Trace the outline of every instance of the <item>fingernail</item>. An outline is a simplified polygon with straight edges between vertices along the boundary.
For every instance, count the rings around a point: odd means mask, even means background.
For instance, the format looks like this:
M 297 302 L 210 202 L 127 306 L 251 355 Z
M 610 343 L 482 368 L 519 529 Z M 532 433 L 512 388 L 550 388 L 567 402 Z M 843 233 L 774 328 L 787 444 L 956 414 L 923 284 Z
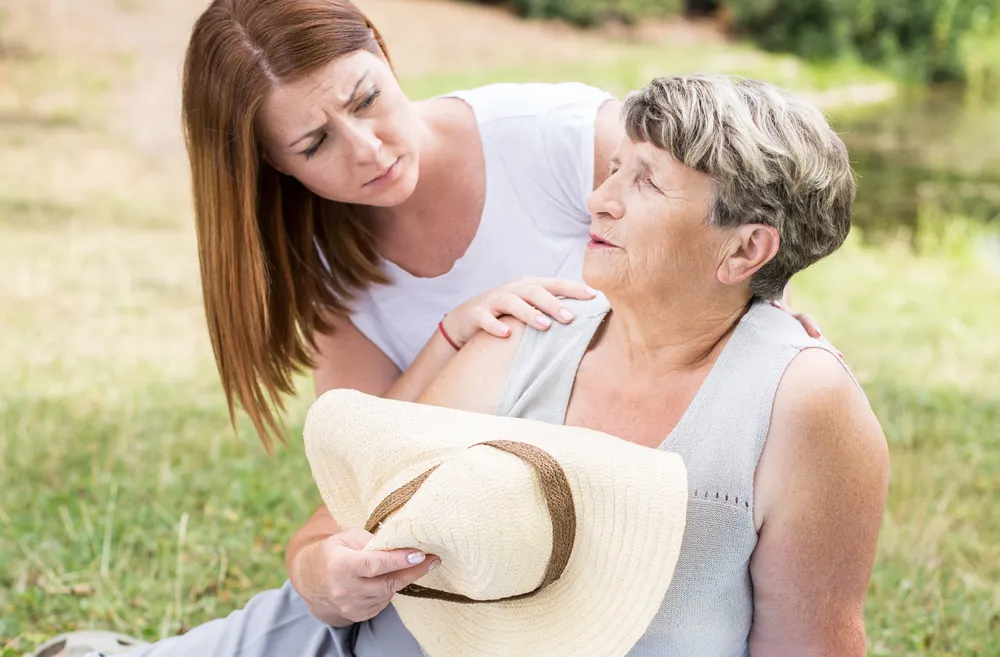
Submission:
M 536 319 L 536 323 L 540 326 L 544 327 L 548 327 L 551 325 L 551 321 L 548 317 L 544 316 L 538 316 Z
M 817 335 L 816 337 L 820 337 L 822 336 L 822 332 L 820 328 L 817 325 L 815 328 Z
M 510 332 L 509 328 L 505 325 L 502 325 L 500 329 L 501 334 L 505 336 L 509 334 Z
M 440 560 L 438 559 L 434 559 L 429 566 L 428 571 L 434 570 L 436 568 L 440 565 Z
M 568 310 L 564 308 L 560 310 L 559 314 L 561 318 L 565 321 L 571 321 L 573 318 L 573 313 Z
M 778 300 L 771 300 L 771 305 L 777 308 L 781 308 L 781 302 Z
M 426 556 L 424 553 L 418 551 L 416 552 L 411 552 L 407 557 L 407 561 L 412 565 L 416 565 L 421 563 L 425 560 Z
M 589 286 L 586 286 L 585 289 L 587 293 L 591 296 L 595 296 L 599 293 L 595 290 Z
M 843 360 L 843 353 L 839 351 L 837 353 L 839 358 L 842 360 Z

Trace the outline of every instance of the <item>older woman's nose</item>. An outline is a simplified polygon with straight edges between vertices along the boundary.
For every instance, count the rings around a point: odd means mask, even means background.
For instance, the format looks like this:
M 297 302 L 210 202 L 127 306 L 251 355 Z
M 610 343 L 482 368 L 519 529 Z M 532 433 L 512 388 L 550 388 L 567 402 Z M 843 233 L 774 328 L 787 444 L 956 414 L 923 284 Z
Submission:
M 603 216 L 615 219 L 620 219 L 624 213 L 624 205 L 621 201 L 611 180 L 612 179 L 608 179 L 597 189 L 592 192 L 588 198 L 587 204 L 590 212 L 593 216 Z

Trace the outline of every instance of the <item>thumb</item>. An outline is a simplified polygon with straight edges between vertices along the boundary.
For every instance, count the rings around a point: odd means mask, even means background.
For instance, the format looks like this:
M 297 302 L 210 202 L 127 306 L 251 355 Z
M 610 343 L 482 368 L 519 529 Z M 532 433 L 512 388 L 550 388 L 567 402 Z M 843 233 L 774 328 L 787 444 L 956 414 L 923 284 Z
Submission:
M 355 550 L 363 550 L 368 544 L 374 536 L 370 533 L 360 528 L 351 528 L 340 532 L 337 536 L 339 542 L 346 547 Z

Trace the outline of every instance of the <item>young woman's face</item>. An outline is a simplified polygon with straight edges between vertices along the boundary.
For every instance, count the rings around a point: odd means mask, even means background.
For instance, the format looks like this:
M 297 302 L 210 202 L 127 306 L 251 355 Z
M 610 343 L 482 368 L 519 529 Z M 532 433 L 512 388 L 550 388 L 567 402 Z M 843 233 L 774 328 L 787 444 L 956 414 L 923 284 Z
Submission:
M 385 59 L 368 51 L 359 51 L 336 59 L 298 80 L 275 87 L 264 101 L 260 116 L 262 137 L 268 161 L 279 171 L 295 178 L 319 196 L 340 202 L 389 207 L 400 204 L 412 194 L 418 178 L 418 119 L 413 107 L 404 94 Z

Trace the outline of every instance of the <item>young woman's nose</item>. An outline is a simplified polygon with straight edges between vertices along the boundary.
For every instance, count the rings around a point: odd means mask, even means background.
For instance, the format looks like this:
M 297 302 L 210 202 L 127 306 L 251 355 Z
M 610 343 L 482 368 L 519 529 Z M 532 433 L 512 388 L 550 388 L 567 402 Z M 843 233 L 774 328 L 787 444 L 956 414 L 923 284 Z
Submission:
M 352 159 L 359 164 L 366 164 L 377 163 L 382 144 L 376 133 L 374 125 L 366 122 L 357 122 L 346 126 L 344 132 L 344 141 L 351 151 Z

